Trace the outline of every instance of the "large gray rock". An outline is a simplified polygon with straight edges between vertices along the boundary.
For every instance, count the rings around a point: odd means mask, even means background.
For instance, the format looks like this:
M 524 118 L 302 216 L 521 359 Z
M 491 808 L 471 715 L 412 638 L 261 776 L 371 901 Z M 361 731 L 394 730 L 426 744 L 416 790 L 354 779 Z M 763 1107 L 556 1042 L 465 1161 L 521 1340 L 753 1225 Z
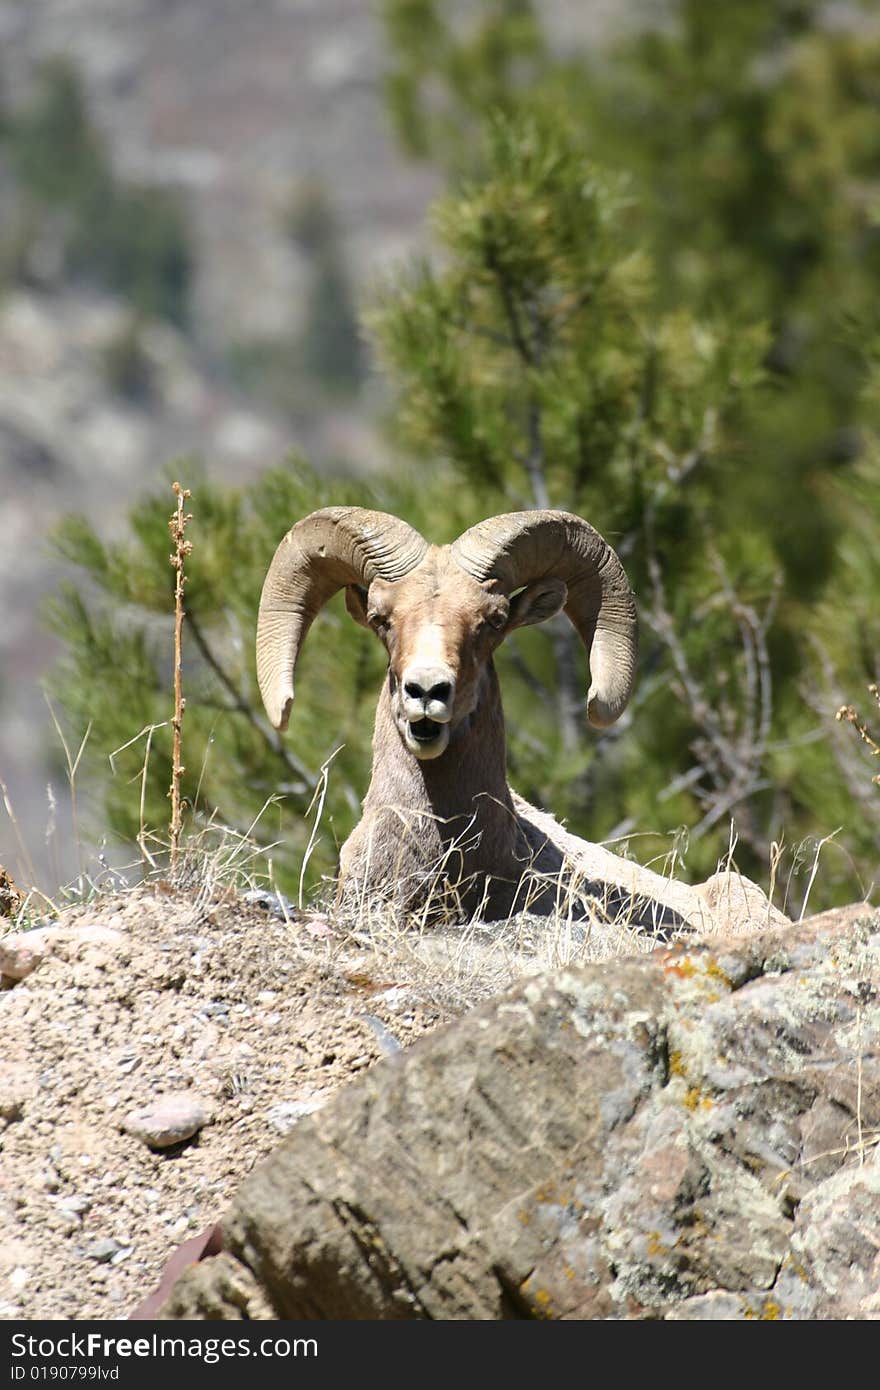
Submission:
M 880 912 L 857 906 L 779 930 L 676 947 L 532 978 L 448 1028 L 383 1062 L 298 1126 L 278 1150 L 246 1179 L 224 1220 L 225 1252 L 185 1273 L 162 1309 L 165 1317 L 353 1319 L 644 1318 L 872 1318 L 880 1309 Z

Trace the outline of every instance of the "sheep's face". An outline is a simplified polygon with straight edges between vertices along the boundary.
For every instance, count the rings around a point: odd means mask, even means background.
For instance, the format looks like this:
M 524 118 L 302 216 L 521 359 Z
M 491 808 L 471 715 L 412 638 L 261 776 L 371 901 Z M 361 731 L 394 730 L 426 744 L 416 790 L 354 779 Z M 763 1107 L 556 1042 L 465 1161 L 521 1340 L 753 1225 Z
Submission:
M 351 585 L 347 591 L 347 607 L 353 618 L 373 630 L 388 650 L 388 688 L 394 722 L 407 749 L 421 761 L 441 757 L 458 731 L 468 727 L 490 678 L 492 652 L 514 627 L 545 620 L 560 610 L 566 599 L 566 584 L 555 578 L 539 580 L 510 598 L 467 574 L 451 558 L 445 548 L 433 548 L 418 567 L 397 583 L 375 579 L 367 590 Z

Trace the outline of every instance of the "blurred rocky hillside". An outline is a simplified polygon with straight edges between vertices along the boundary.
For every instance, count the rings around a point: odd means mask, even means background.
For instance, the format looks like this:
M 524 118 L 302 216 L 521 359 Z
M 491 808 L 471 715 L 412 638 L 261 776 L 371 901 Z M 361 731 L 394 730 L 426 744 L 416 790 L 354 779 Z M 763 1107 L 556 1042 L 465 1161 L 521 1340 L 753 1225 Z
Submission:
M 432 186 L 430 176 L 404 163 L 394 151 L 381 106 L 382 45 L 375 6 L 347 0 L 149 0 L 0 0 L 0 73 L 8 103 L 23 101 L 37 65 L 60 54 L 73 61 L 84 76 L 96 123 L 111 142 L 115 165 L 121 174 L 185 192 L 196 242 L 195 324 L 200 341 L 210 345 L 289 332 L 303 298 L 305 269 L 284 232 L 284 212 L 299 179 L 319 175 L 331 190 L 356 280 L 361 281 L 410 244 Z
M 65 802 L 60 747 L 38 686 L 54 657 L 54 645 L 39 622 L 40 604 L 60 575 L 47 541 L 54 520 L 71 509 L 86 510 L 107 534 L 175 457 L 199 455 L 214 475 L 247 480 L 297 447 L 320 466 L 365 470 L 381 460 L 384 446 L 377 425 L 382 389 L 356 339 L 356 302 L 375 278 L 417 244 L 436 177 L 398 153 L 382 103 L 383 39 L 378 5 L 350 0 L 0 0 L 0 484 L 5 544 L 0 552 L 0 771 L 21 830 L 0 812 L 0 860 L 28 874 L 15 840 L 24 839 L 44 882 L 68 875 L 76 861 L 72 850 L 44 849 L 51 765 L 54 794 Z M 138 267 L 129 263 L 152 235 L 170 234 L 156 210 L 165 199 L 186 228 L 186 306 L 156 316 L 117 291 L 114 275 L 138 286 Z M 617 12 L 610 0 L 547 0 L 541 7 L 549 35 L 562 46 L 601 34 Z M 40 197 L 22 212 L 22 168 L 33 179 L 35 153 L 57 167 L 37 170 Z M 81 100 L 79 146 L 65 116 L 65 80 L 76 82 Z M 77 158 L 97 185 L 84 200 L 56 185 L 76 181 Z M 111 259 L 110 284 L 79 273 L 96 251 Z M 105 217 L 100 190 L 113 179 L 117 201 Z M 16 122 L 23 123 L 22 153 L 11 136 Z
M 431 176 L 400 159 L 386 127 L 379 88 L 383 52 L 374 8 L 351 0 L 257 0 L 247 5 L 218 0 L 0 0 L 0 93 L 6 111 L 27 111 L 48 64 L 61 60 L 79 75 L 89 116 L 121 181 L 171 192 L 183 205 L 193 250 L 190 313 L 185 329 L 159 320 L 136 319 L 122 298 L 61 274 L 51 220 L 38 224 L 18 253 L 22 264 L 0 294 L 0 475 L 5 543 L 0 552 L 0 770 L 24 838 L 42 876 L 71 872 L 71 854 L 44 849 L 49 751 L 60 752 L 38 684 L 55 653 L 37 617 L 41 600 L 59 575 L 46 541 L 53 521 L 70 508 L 86 510 L 110 532 L 134 499 L 175 456 L 199 454 L 217 476 L 247 479 L 295 446 L 350 467 L 368 467 L 379 447 L 361 390 L 322 407 L 253 389 L 261 362 L 270 358 L 277 378 L 297 368 L 290 348 L 302 333 L 309 289 L 309 255 L 289 232 L 289 211 L 302 187 L 319 186 L 338 228 L 340 262 L 356 290 L 413 242 L 432 186 Z M 0 821 L 0 863 L 21 859 L 6 815 Z M 10 170 L 0 165 L 0 202 L 9 207 Z M 63 803 L 65 789 L 56 772 L 54 791 Z

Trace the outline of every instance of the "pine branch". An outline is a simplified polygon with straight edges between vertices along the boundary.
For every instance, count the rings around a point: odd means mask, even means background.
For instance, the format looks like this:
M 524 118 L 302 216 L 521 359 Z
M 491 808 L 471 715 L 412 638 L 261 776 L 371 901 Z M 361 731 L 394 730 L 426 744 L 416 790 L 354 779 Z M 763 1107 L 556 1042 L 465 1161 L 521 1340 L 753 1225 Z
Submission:
M 300 762 L 268 727 L 241 693 L 209 644 L 191 608 L 186 611 L 186 620 L 198 649 L 206 663 L 214 673 L 230 697 L 231 703 L 225 708 L 243 715 L 259 735 L 268 748 L 281 760 L 288 772 L 303 783 L 302 792 L 310 789 L 316 781 L 316 775 Z
M 772 785 L 762 775 L 772 718 L 772 685 L 766 636 L 775 614 L 778 586 L 762 618 L 741 600 L 732 586 L 720 556 L 714 556 L 721 587 L 715 600 L 731 613 L 739 628 L 744 671 L 735 699 L 716 712 L 702 685 L 693 672 L 667 602 L 650 526 L 648 564 L 653 591 L 652 624 L 668 649 L 677 674 L 680 693 L 699 732 L 690 745 L 697 763 L 685 778 L 704 814 L 692 832 L 695 840 L 712 828 L 721 818 L 739 807 L 738 834 L 757 852 L 761 852 L 763 841 L 753 823 L 751 797 Z
M 461 331 L 493 343 L 495 345 L 509 350 L 517 346 L 511 338 L 482 324 L 476 324 L 462 317 L 454 316 L 448 320 L 451 326 Z
M 531 368 L 534 364 L 533 352 L 521 323 L 513 286 L 499 259 L 496 248 L 491 244 L 486 248 L 485 261 L 486 267 L 495 277 L 515 348 L 525 365 Z

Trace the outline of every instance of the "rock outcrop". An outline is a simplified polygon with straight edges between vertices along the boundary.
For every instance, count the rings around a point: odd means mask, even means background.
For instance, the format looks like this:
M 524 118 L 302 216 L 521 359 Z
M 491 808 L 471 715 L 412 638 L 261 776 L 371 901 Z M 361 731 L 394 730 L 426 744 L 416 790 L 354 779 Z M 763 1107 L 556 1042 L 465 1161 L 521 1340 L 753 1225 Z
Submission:
M 301 1120 L 283 1145 L 245 1180 L 223 1222 L 224 1252 L 187 1270 L 162 1308 L 163 1317 L 334 1319 L 877 1318 L 880 1301 L 880 911 L 857 905 L 789 927 L 737 938 L 712 939 L 531 978 L 346 1086 L 320 1113 Z

